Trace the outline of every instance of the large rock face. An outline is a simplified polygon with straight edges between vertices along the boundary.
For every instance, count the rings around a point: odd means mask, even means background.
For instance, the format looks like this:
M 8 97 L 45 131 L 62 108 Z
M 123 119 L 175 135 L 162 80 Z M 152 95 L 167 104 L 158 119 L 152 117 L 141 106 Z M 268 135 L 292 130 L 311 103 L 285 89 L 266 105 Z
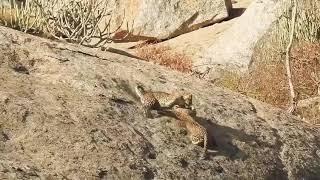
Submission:
M 250 4 L 254 0 L 237 0 L 236 2 L 232 1 L 236 4 L 232 4 L 232 10 L 231 10 L 228 18 L 229 20 L 224 21 L 205 27 L 199 29 L 179 36 L 159 43 L 154 44 L 153 46 L 158 47 L 167 46 L 177 52 L 185 55 L 189 57 L 193 60 L 199 59 L 198 58 L 199 53 L 207 49 L 215 43 L 219 37 L 239 19 L 241 15 Z M 120 44 L 122 43 L 117 43 Z
M 166 39 L 172 37 L 197 29 L 204 26 L 221 20 L 228 17 L 228 12 L 232 6 L 230 0 L 196 0 L 198 1 L 190 0 L 114 0 L 109 3 L 115 7 L 114 12 L 119 14 L 115 25 L 122 23 L 123 17 L 123 12 L 125 12 L 125 20 L 129 25 L 129 29 L 132 33 L 128 40 L 131 40 L 147 38 Z M 126 22 L 119 32 L 118 35 L 122 36 L 127 29 Z
M 263 37 L 263 36 L 267 31 L 283 12 L 282 10 L 285 0 L 254 0 L 250 5 L 243 15 L 233 24 L 233 26 L 226 31 L 209 47 L 198 54 L 198 58 L 194 61 L 195 70 L 201 71 L 209 67 L 225 67 L 234 68 L 242 70 L 246 70 L 250 63 L 254 48 L 259 39 Z
M 317 179 L 320 175 L 320 153 L 319 130 L 313 129 L 298 119 L 270 106 L 228 91 L 214 87 L 207 82 L 180 74 L 155 65 L 119 55 L 41 39 L 5 28 L 0 28 L 0 179 L 127 179 L 201 179 Z M 207 128 L 210 136 L 215 136 L 218 147 L 209 147 L 217 152 L 209 152 L 207 160 L 198 160 L 203 148 L 191 144 L 184 131 L 174 126 L 174 119 L 167 117 L 160 117 L 153 119 L 147 119 L 143 117 L 136 97 L 133 92 L 133 86 L 139 82 L 154 90 L 170 91 L 184 89 L 194 95 L 194 104 L 198 112 L 197 120 Z

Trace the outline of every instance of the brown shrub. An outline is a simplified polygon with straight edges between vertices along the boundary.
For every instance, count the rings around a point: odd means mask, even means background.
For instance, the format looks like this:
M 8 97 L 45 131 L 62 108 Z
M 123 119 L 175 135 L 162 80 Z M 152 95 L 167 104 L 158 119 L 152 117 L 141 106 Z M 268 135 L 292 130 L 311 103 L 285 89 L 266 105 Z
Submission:
M 185 55 L 178 53 L 174 51 L 169 47 L 165 46 L 158 46 L 158 47 L 150 45 L 146 45 L 137 49 L 136 54 L 139 57 L 147 61 L 150 61 L 160 65 L 162 65 L 178 71 L 185 72 L 190 72 L 192 67 L 192 62 L 190 58 Z
M 244 76 L 241 81 L 242 87 L 244 87 L 243 91 L 248 93 L 247 95 L 268 103 L 272 104 L 278 107 L 284 108 L 287 104 L 289 99 L 288 94 L 288 87 L 286 81 L 285 69 L 282 62 L 262 62 L 257 64 L 249 74 Z
M 314 78 L 312 74 L 318 75 L 319 77 L 320 73 L 320 43 L 308 43 L 304 42 L 306 43 L 302 43 L 298 44 L 295 48 L 293 48 L 291 57 L 292 57 L 293 81 L 295 88 L 296 91 L 300 93 L 301 97 L 299 98 L 304 99 L 309 98 L 318 95 L 318 84 L 316 83 Z

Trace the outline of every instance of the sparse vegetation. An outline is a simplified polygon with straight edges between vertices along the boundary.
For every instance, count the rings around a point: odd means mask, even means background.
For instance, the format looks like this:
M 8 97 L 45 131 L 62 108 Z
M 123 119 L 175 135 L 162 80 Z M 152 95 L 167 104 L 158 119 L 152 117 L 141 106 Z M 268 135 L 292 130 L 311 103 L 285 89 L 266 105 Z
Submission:
M 13 6 L 9 8 L 4 6 L 0 7 L 0 24 L 25 32 L 47 36 L 59 39 L 64 39 L 69 42 L 78 43 L 82 45 L 93 47 L 100 47 L 109 42 L 113 41 L 112 36 L 122 24 L 114 30 L 110 29 L 110 25 L 112 16 L 112 12 L 108 7 L 108 1 L 98 0 L 74 0 L 68 1 L 54 0 L 50 1 L 44 0 L 26 0 L 24 5 L 17 4 L 15 0 L 11 0 Z
M 28 33 L 37 34 L 45 31 L 46 23 L 45 15 L 43 14 L 43 10 L 38 6 L 38 2 L 36 0 L 26 1 L 25 5 L 19 4 L 14 0 L 10 0 L 10 4 L 13 6 L 7 7 L 2 4 L 2 5 L 0 13 L 0 24 Z
M 185 72 L 191 72 L 192 64 L 192 62 L 190 58 L 185 55 L 182 54 L 174 51 L 169 47 L 165 46 L 158 46 L 146 45 L 146 46 L 138 48 L 136 54 L 138 56 L 147 61 L 150 61 L 155 63 L 156 64 L 162 65 L 178 71 Z
M 285 66 L 283 62 L 279 61 L 273 61 L 264 61 L 256 63 L 251 69 L 250 73 L 241 76 L 237 73 L 227 71 L 223 72 L 221 79 L 217 81 L 217 85 L 222 86 L 268 103 L 281 108 L 287 108 L 289 99 L 287 80 L 285 73 Z M 299 95 L 299 100 L 310 99 L 308 98 L 318 97 L 319 81 L 317 81 L 316 74 L 320 74 L 320 43 L 301 42 L 293 47 L 291 55 L 292 60 L 292 64 L 293 83 L 296 91 Z M 319 103 L 314 103 L 307 107 L 302 107 L 297 109 L 297 114 L 301 116 L 310 122 L 317 124 L 320 124 L 320 114 Z M 280 54 L 278 58 L 282 57 Z
M 297 1 L 297 15 L 295 33 L 295 38 L 298 40 L 310 42 L 317 42 L 320 38 L 320 23 L 319 25 L 320 18 L 319 13 L 320 15 L 320 1 L 314 0 L 306 0 L 302 1 Z M 291 10 L 292 10 L 291 5 L 292 1 L 283 7 L 286 7 L 285 12 L 280 18 L 277 23 L 276 28 L 274 32 L 280 40 L 279 42 L 282 47 L 286 46 L 289 39 L 288 34 L 290 30 Z
M 288 86 L 285 66 L 284 62 L 285 58 L 285 48 L 288 43 L 291 17 L 291 5 L 288 3 L 285 13 L 274 26 L 255 47 L 255 53 L 253 57 L 253 63 L 248 74 L 241 76 L 237 73 L 229 72 L 225 72 L 222 77 L 216 84 L 223 86 L 276 106 L 285 109 L 290 105 L 289 101 Z M 297 15 L 293 49 L 290 54 L 291 58 L 292 80 L 296 93 L 298 93 L 298 101 L 300 101 L 319 96 L 320 65 L 320 26 L 318 22 L 320 22 L 320 1 L 306 0 L 308 1 L 298 1 Z M 320 124 L 320 111 L 318 102 L 305 107 L 298 108 L 296 113 L 309 122 L 316 124 Z

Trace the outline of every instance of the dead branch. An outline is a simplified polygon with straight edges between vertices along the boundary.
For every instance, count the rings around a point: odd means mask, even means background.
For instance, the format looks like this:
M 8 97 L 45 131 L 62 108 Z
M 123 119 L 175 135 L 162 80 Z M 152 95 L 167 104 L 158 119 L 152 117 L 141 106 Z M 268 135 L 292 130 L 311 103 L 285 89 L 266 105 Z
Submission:
M 120 24 L 114 31 L 110 31 L 112 16 L 111 10 L 107 9 L 108 5 L 107 6 L 108 1 L 93 1 L 85 0 L 81 1 L 71 1 L 63 5 L 56 13 L 48 12 L 49 17 L 50 21 L 47 27 L 48 30 L 53 37 L 60 39 L 64 39 L 70 42 L 74 42 L 85 46 L 92 47 L 100 47 L 115 40 L 112 37 L 115 32 L 123 26 L 123 20 Z M 92 42 L 94 39 L 96 42 Z M 105 22 L 104 24 L 101 22 Z
M 295 111 L 297 102 L 297 98 L 296 98 L 294 89 L 292 81 L 292 76 L 290 62 L 290 57 L 292 46 L 294 35 L 296 22 L 297 14 L 297 0 L 293 0 L 292 15 L 291 22 L 291 26 L 289 43 L 286 49 L 286 58 L 285 60 L 286 72 L 288 80 L 289 89 L 290 101 L 290 106 L 288 110 L 287 109 L 288 113 L 292 113 Z

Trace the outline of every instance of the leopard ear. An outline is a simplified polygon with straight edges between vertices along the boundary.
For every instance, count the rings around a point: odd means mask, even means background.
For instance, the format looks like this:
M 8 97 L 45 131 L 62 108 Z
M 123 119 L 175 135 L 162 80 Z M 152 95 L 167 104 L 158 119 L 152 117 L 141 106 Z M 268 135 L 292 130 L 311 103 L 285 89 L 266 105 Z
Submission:
M 187 94 L 183 96 L 184 100 L 192 101 L 192 94 Z
M 138 84 L 135 86 L 135 89 L 142 91 L 144 91 L 144 87 L 142 85 Z
M 145 92 L 144 87 L 141 85 L 137 84 L 135 87 L 135 90 L 138 96 L 141 97 Z

